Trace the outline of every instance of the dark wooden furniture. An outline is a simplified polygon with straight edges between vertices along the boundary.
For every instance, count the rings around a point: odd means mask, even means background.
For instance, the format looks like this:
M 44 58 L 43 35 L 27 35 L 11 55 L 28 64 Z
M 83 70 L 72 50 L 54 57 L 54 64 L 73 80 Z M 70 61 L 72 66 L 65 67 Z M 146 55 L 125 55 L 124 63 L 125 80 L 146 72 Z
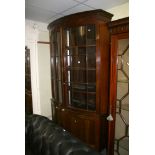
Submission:
M 109 155 L 113 155 L 114 153 L 114 145 L 115 131 L 115 127 L 116 109 L 117 89 L 117 65 L 118 67 L 117 62 L 118 49 L 119 41 L 123 39 L 128 39 L 129 37 L 129 17 L 125 18 L 110 22 L 108 25 L 110 31 L 111 37 L 111 41 L 110 66 L 110 91 L 109 108 L 109 112 L 113 117 L 114 121 L 109 122 L 108 125 L 108 153 Z
M 95 10 L 75 14 L 63 17 L 49 24 L 48 28 L 50 32 L 51 63 L 51 72 L 52 94 L 51 104 L 52 108 L 52 116 L 55 121 L 67 130 L 88 144 L 92 147 L 99 151 L 103 149 L 107 146 L 107 122 L 106 118 L 108 115 L 109 93 L 109 73 L 110 55 L 109 51 L 110 46 L 109 41 L 110 38 L 107 23 L 112 19 L 112 14 L 109 13 L 102 10 Z
M 29 50 L 26 46 L 25 49 L 25 111 L 27 114 L 31 114 L 33 113 L 32 106 L 32 99 L 31 84 L 31 77 L 30 62 L 30 48 Z

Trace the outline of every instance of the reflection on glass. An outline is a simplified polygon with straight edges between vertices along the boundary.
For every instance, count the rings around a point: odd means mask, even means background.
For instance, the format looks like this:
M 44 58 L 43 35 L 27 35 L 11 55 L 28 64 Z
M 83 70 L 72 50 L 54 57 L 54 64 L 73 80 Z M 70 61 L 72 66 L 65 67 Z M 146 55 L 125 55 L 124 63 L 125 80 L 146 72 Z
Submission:
M 86 56 L 82 56 L 78 55 L 80 56 L 71 56 L 72 67 L 75 68 L 73 67 L 85 68 L 86 66 Z
M 59 88 L 58 86 L 59 92 L 59 102 L 62 103 L 62 86 L 61 81 L 58 82 Z
M 69 44 L 69 30 L 66 30 L 67 35 L 66 33 L 67 40 L 66 38 L 67 42 L 66 43 L 68 44 L 66 44 L 68 48 Z
M 85 109 L 87 108 L 86 99 L 86 94 L 85 94 L 81 92 L 76 91 L 72 91 L 72 106 L 80 108 Z
M 95 25 L 87 25 L 87 44 L 90 45 L 95 45 L 96 43 L 96 32 Z

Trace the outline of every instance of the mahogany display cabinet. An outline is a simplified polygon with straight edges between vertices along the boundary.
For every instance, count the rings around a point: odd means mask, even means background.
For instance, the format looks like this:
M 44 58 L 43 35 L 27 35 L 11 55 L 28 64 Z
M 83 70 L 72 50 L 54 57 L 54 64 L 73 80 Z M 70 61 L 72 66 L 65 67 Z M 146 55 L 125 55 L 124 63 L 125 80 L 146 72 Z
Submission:
M 94 10 L 74 14 L 63 17 L 54 21 L 48 25 L 48 27 L 50 34 L 50 48 L 51 74 L 52 96 L 51 102 L 52 110 L 52 116 L 53 120 L 75 136 L 92 147 L 99 151 L 103 150 L 107 145 L 107 133 L 108 131 L 107 126 L 107 122 L 109 99 L 109 93 L 110 51 L 110 37 L 108 28 L 107 24 L 111 19 L 113 15 L 109 13 L 102 10 Z

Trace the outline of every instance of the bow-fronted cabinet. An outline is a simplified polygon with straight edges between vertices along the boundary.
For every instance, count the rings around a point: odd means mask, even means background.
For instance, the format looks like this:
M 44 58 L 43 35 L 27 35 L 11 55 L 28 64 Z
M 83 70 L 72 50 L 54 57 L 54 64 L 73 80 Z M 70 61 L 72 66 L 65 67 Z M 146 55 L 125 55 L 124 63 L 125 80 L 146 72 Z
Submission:
M 48 28 L 50 32 L 50 46 L 51 52 L 50 56 L 51 64 L 51 74 L 52 96 L 51 102 L 53 119 L 59 124 L 74 135 L 92 147 L 99 151 L 104 149 L 107 145 L 107 122 L 109 99 L 109 94 L 110 52 L 110 35 L 107 24 L 111 19 L 113 15 L 109 13 L 102 10 L 92 10 L 94 11 L 89 11 L 66 16 L 56 20 L 49 24 Z

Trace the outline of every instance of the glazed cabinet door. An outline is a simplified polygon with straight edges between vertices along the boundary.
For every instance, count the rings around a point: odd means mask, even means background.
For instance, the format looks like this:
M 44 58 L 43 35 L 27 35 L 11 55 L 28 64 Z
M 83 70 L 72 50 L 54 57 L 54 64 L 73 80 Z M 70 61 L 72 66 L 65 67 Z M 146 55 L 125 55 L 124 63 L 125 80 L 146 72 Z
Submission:
M 66 99 L 65 99 L 67 107 L 82 109 L 93 111 L 96 111 L 96 26 L 97 25 L 94 24 L 90 25 L 85 25 L 73 27 L 64 28 L 63 33 L 63 39 L 64 45 L 63 43 L 64 51 L 64 68 L 65 72 L 64 76 L 65 90 Z
M 62 89 L 63 91 L 62 82 L 62 60 L 61 55 L 62 57 L 61 44 L 61 36 L 60 29 L 52 29 L 50 35 L 50 53 L 51 71 L 51 78 L 52 96 L 51 102 L 52 114 L 52 119 L 59 124 L 61 124 L 61 114 L 60 107 L 62 104 L 63 97 L 62 96 Z
M 33 113 L 32 102 L 32 97 L 31 82 L 31 75 L 30 60 L 30 48 L 29 50 L 26 46 L 25 49 L 25 112 L 29 114 L 32 114 Z
M 52 35 L 50 37 L 51 42 L 50 45 L 51 51 L 50 55 L 51 63 L 51 76 L 52 92 L 52 100 L 53 102 L 59 104 L 57 105 L 61 105 L 62 103 L 62 70 L 61 53 L 61 36 L 59 28 L 58 30 L 53 30 Z

